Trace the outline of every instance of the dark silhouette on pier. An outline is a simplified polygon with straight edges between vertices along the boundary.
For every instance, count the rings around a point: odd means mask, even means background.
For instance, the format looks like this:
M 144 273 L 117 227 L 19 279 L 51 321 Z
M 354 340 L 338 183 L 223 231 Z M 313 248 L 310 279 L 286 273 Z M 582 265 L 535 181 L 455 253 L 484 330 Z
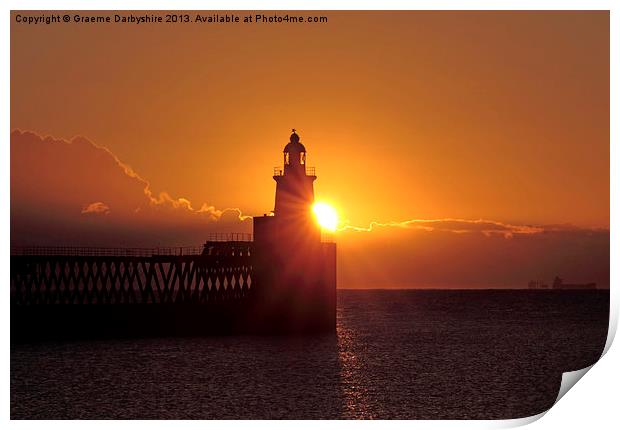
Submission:
M 11 335 L 13 340 L 37 338 L 228 334 L 237 333 L 311 333 L 335 331 L 336 289 L 336 244 L 322 242 L 320 229 L 310 213 L 314 198 L 313 183 L 316 179 L 315 170 L 306 166 L 306 150 L 294 129 L 289 142 L 284 149 L 284 166 L 273 171 L 276 184 L 275 209 L 268 215 L 254 218 L 254 236 L 245 234 L 221 234 L 210 237 L 202 248 L 74 248 L 66 247 L 44 248 L 12 248 L 11 253 Z

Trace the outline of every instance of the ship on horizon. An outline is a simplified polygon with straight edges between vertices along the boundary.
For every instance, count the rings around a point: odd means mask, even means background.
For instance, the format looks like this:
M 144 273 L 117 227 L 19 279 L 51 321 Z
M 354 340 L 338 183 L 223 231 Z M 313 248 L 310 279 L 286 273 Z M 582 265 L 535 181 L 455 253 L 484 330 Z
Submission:
M 566 284 L 559 276 L 556 276 L 551 287 L 547 284 L 542 281 L 538 280 L 531 280 L 528 284 L 528 289 L 542 289 L 565 290 L 587 290 L 596 289 L 596 283 L 592 282 L 579 284 L 579 283 Z

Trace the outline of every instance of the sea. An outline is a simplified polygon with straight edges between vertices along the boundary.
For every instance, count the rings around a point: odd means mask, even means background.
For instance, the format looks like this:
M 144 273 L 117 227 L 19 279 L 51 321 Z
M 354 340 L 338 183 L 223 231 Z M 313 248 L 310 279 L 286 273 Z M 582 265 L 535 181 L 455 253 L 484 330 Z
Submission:
M 563 372 L 590 366 L 601 356 L 608 333 L 609 291 L 499 290 L 338 290 L 337 334 L 314 336 L 226 336 L 47 342 L 10 344 L 10 414 L 12 419 L 509 419 L 534 415 L 549 409 L 556 400 Z

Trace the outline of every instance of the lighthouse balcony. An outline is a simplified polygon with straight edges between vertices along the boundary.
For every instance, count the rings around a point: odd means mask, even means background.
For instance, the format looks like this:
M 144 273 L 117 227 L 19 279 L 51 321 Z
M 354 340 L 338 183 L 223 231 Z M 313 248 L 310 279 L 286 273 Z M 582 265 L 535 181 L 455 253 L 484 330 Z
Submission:
M 276 166 L 278 167 L 274 167 L 274 172 L 273 176 L 276 177 L 280 176 L 284 176 L 284 168 L 281 166 Z M 308 176 L 316 176 L 316 168 L 314 167 L 310 167 L 306 166 L 305 169 L 305 174 Z

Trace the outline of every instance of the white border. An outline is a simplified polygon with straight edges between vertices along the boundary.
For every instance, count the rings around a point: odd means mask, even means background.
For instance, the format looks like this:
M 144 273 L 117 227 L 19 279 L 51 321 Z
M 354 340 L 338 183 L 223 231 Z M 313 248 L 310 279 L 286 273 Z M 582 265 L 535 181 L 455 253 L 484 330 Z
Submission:
M 0 46 L 3 65 L 1 69 L 2 93 L 0 124 L 3 140 L 0 159 L 0 179 L 3 201 L 0 209 L 1 237 L 4 245 L 0 251 L 0 279 L 9 279 L 9 182 L 10 80 L 9 76 L 10 42 L 9 10 L 167 10 L 294 10 L 298 9 L 313 10 L 482 10 L 610 10 L 611 30 L 611 137 L 610 166 L 620 166 L 617 126 L 618 122 L 618 42 L 619 7 L 617 1 L 578 1 L 574 0 L 554 1 L 547 0 L 539 1 L 532 0 L 412 1 L 384 0 L 380 2 L 364 0 L 355 1 L 329 0 L 302 1 L 296 0 L 247 1 L 152 0 L 148 2 L 137 0 L 92 0 L 88 1 L 68 0 L 49 1 L 41 0 L 10 0 L 2 2 L 4 14 L 0 24 L 1 31 Z M 541 428 L 558 427 L 574 429 L 590 426 L 597 428 L 613 428 L 617 424 L 616 401 L 620 379 L 618 369 L 618 347 L 614 347 L 593 368 L 578 389 L 572 390 L 540 420 L 531 426 Z M 321 426 L 333 427 L 386 426 L 398 428 L 499 428 L 526 424 L 536 420 L 538 416 L 519 420 L 493 421 L 415 421 L 365 422 L 355 421 L 321 422 Z M 618 259 L 620 244 L 616 228 L 618 224 L 618 198 L 611 194 L 611 272 L 610 277 L 611 295 L 610 333 L 606 347 L 607 352 L 617 328 L 618 310 Z M 10 418 L 9 373 L 9 313 L 8 294 L 4 294 L 2 303 L 1 326 L 4 342 L 5 352 L 2 356 L 3 371 L 2 410 L 6 421 Z M 290 426 L 291 422 L 256 421 L 248 422 L 208 422 L 209 427 L 231 429 L 243 424 L 260 429 L 285 428 Z M 83 428 L 84 422 L 11 422 L 12 427 L 31 428 L 35 425 L 43 425 L 47 428 Z M 204 422 L 150 421 L 144 425 L 154 428 L 204 428 Z M 620 183 L 618 171 L 611 168 L 611 190 L 618 190 Z M 97 428 L 107 428 L 111 425 L 106 421 L 90 421 L 87 425 Z M 303 421 L 293 424 L 302 429 L 315 427 L 318 423 Z M 115 421 L 114 426 L 129 428 L 139 423 Z

